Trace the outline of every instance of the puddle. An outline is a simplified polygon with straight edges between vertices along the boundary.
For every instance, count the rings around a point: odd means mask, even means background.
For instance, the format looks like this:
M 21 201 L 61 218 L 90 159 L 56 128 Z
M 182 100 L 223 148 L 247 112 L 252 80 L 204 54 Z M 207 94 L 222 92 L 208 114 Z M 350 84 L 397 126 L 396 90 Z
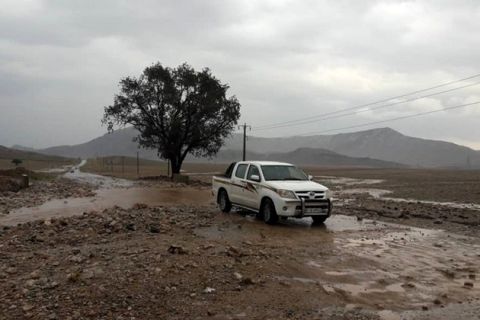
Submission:
M 143 203 L 150 206 L 173 205 L 207 205 L 212 201 L 210 192 L 207 190 L 202 190 L 191 188 L 147 188 L 143 187 L 139 188 L 133 187 L 134 188 L 112 189 L 99 189 L 94 197 L 82 198 L 57 199 L 49 201 L 38 207 L 26 208 L 11 211 L 9 215 L 0 217 L 0 224 L 5 225 L 13 225 L 39 219 L 45 219 L 55 217 L 79 215 L 92 210 L 98 211 L 115 206 L 115 205 L 123 208 L 129 208 L 138 203 Z
M 280 238 L 284 241 L 292 241 L 292 245 L 311 242 L 313 240 L 320 240 L 329 243 L 333 242 L 333 233 L 339 232 L 372 231 L 385 229 L 386 224 L 365 219 L 359 222 L 354 216 L 334 215 L 327 219 L 323 225 L 312 225 L 312 221 L 310 218 L 296 219 L 291 218 L 285 221 L 281 221 L 274 227 L 267 225 L 262 221 L 255 219 L 253 215 L 248 214 L 246 215 L 233 212 L 229 214 L 219 214 L 216 219 L 220 227 L 217 225 L 197 229 L 195 233 L 200 236 L 213 240 L 219 240 L 227 238 L 231 241 L 240 241 L 252 235 L 256 237 L 261 233 L 265 237 Z
M 64 173 L 71 170 L 72 169 L 72 165 L 65 165 L 63 166 L 54 168 L 38 170 L 34 170 L 37 172 L 44 173 Z
M 443 202 L 411 199 L 403 198 L 385 197 L 393 191 L 383 189 L 367 188 L 355 188 L 353 189 L 348 189 L 336 191 L 339 194 L 349 195 L 356 194 L 368 194 L 376 199 L 388 201 L 397 202 L 415 203 L 442 206 L 459 209 L 463 209 L 480 210 L 480 204 L 469 203 L 447 202 Z M 349 201 L 344 200 L 345 203 Z
M 88 160 L 82 160 L 80 164 L 72 168 L 66 173 L 64 175 L 66 178 L 80 182 L 90 184 L 97 187 L 104 188 L 120 188 L 131 187 L 134 185 L 134 181 L 124 179 L 116 178 L 83 172 L 79 169 L 86 164 Z
M 359 179 L 343 177 L 329 176 L 315 176 L 314 178 L 319 181 L 337 185 L 343 185 L 347 186 L 358 185 L 365 185 L 378 184 L 384 182 L 384 180 L 380 179 Z
M 392 193 L 390 190 L 381 189 L 369 188 L 355 188 L 353 189 L 348 189 L 337 191 L 337 193 L 342 194 L 350 195 L 355 194 L 368 194 L 373 197 L 377 199 L 386 199 L 382 197 L 387 194 Z
M 400 320 L 402 319 L 400 315 L 399 314 L 389 310 L 383 310 L 378 312 L 378 316 L 379 316 L 381 320 Z

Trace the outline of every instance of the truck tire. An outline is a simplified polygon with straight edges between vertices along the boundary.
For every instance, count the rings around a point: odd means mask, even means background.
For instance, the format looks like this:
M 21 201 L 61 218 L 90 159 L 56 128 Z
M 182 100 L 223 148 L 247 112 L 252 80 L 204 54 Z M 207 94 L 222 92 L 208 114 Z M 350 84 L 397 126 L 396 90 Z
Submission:
M 313 216 L 311 217 L 313 221 L 313 223 L 311 224 L 315 225 L 319 225 L 324 223 L 328 217 L 329 216 Z
M 278 221 L 278 216 L 275 209 L 274 203 L 270 199 L 266 199 L 263 204 L 261 212 L 262 212 L 264 222 L 271 225 L 276 224 Z
M 223 190 L 220 190 L 218 198 L 218 203 L 221 211 L 225 213 L 229 213 L 231 211 L 232 205 L 232 204 L 229 199 L 228 195 L 226 191 L 222 189 Z

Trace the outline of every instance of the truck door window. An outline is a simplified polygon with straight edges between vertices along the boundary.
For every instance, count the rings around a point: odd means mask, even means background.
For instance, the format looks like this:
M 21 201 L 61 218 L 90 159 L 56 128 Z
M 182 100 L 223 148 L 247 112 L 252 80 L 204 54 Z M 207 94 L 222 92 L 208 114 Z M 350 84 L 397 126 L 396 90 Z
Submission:
M 227 169 L 224 175 L 227 178 L 231 178 L 233 171 L 234 168 L 236 163 L 234 162 L 235 163 L 231 163 Z
M 253 180 L 250 178 L 254 175 L 258 175 L 256 176 L 260 177 L 259 168 L 254 165 L 250 165 L 247 176 L 248 181 L 249 180 Z
M 245 177 L 246 170 L 247 168 L 247 164 L 239 164 L 236 171 L 235 176 L 238 178 L 244 179 Z

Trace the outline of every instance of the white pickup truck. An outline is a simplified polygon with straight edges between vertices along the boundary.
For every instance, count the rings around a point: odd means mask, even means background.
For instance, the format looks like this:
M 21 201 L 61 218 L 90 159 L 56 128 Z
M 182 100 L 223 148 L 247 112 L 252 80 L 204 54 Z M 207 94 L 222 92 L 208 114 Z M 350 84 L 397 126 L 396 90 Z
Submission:
M 322 223 L 330 216 L 332 208 L 331 193 L 328 188 L 318 183 L 311 181 L 312 177 L 305 174 L 302 170 L 291 164 L 278 162 L 256 161 L 245 161 L 230 164 L 224 176 L 214 176 L 212 182 L 213 194 L 222 212 L 229 212 L 233 206 L 256 212 L 258 218 L 262 219 L 269 224 L 274 224 L 278 221 L 279 217 L 284 218 L 292 217 L 296 218 L 311 217 L 316 224 Z

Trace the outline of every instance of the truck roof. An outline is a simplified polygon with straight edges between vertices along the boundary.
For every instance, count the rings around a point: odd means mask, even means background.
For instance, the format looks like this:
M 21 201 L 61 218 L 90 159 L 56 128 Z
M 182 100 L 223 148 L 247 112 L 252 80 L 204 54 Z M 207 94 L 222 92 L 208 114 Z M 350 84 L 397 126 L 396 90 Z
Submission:
M 293 166 L 293 164 L 283 162 L 269 161 L 257 161 L 254 160 L 250 161 L 240 161 L 236 163 L 241 164 L 241 163 L 248 164 L 254 164 L 262 166 L 263 165 L 276 165 L 289 166 Z

